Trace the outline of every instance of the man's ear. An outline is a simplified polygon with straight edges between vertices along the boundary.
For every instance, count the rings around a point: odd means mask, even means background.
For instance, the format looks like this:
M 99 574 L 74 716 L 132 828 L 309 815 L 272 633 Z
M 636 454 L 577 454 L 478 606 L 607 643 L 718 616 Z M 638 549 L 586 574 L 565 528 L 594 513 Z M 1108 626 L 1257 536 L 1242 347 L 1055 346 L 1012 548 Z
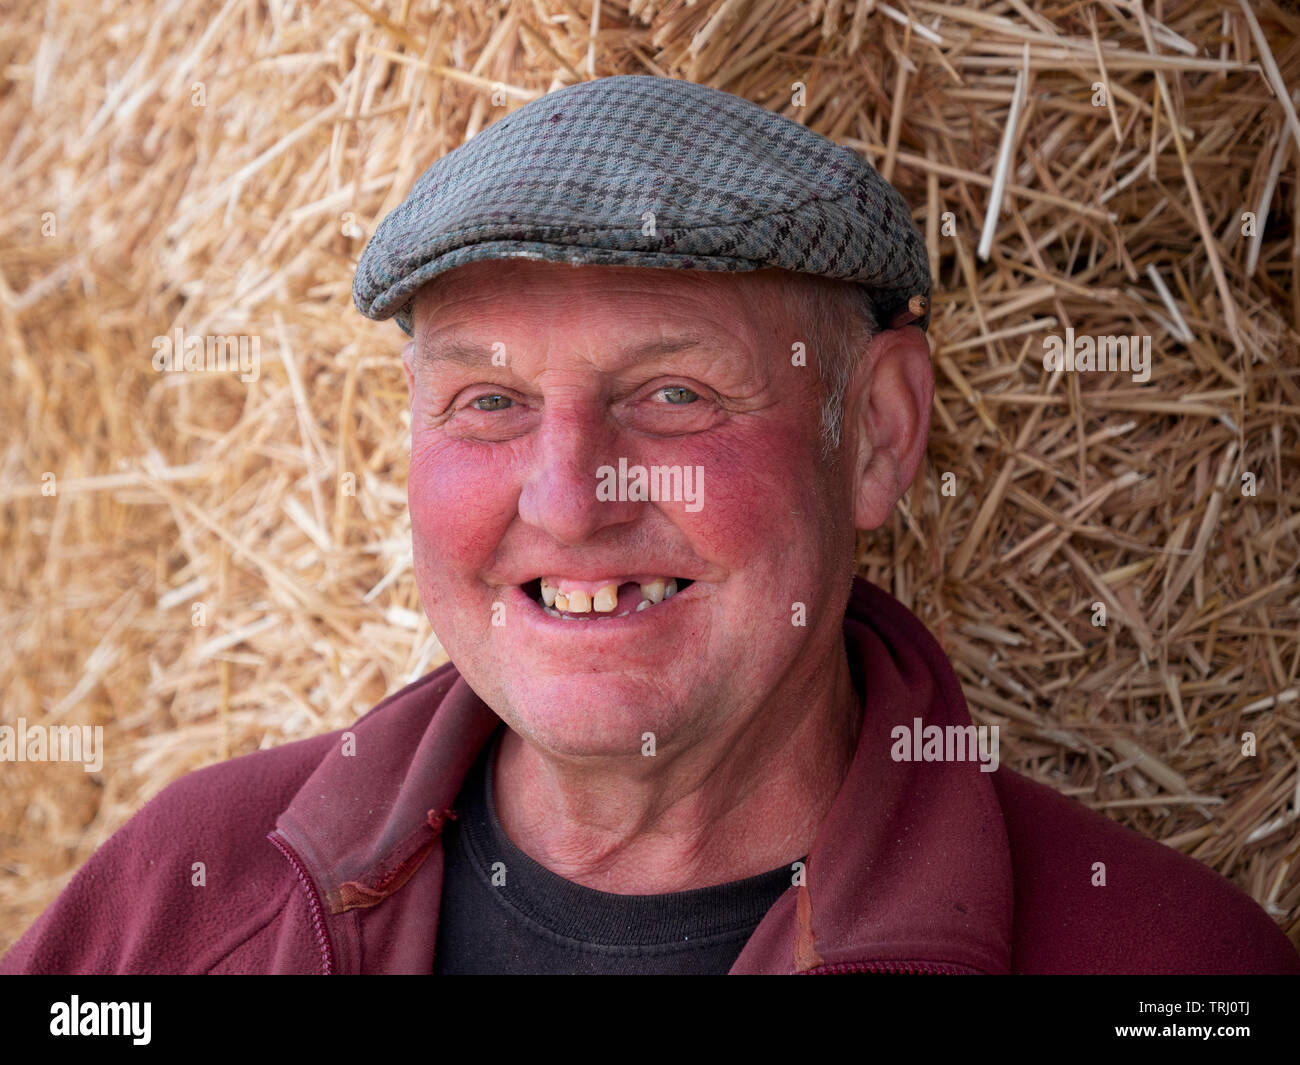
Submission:
M 855 527 L 865 531 L 882 525 L 917 474 L 927 442 L 934 388 L 934 378 L 927 335 L 916 325 L 883 330 L 873 338 L 849 388 L 845 411 L 845 438 L 853 447 Z
M 408 384 L 409 393 L 412 398 L 414 394 L 413 373 L 413 360 L 416 347 L 416 342 L 412 339 L 403 347 L 402 354 L 402 360 Z

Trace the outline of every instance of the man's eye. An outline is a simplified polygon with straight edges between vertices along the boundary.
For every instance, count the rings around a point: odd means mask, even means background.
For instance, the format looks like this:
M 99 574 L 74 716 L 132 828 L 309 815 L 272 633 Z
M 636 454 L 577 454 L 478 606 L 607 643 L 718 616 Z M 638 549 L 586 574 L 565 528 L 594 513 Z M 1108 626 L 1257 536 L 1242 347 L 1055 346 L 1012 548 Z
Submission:
M 698 394 L 689 389 L 682 386 L 671 386 L 660 390 L 659 394 L 665 397 L 668 403 L 675 405 L 683 405 L 691 403 L 700 398 Z
M 492 394 L 480 397 L 472 402 L 471 406 L 475 409 L 482 411 L 493 411 L 506 409 L 513 404 L 513 400 L 509 397 L 499 394 Z

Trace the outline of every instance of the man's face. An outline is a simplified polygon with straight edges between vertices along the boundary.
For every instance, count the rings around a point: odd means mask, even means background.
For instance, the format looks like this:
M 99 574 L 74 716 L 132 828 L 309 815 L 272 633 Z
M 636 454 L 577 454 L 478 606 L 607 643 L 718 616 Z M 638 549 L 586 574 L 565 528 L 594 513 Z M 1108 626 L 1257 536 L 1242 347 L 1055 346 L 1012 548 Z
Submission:
M 420 293 L 415 303 L 415 340 L 404 355 L 413 396 L 409 497 L 418 588 L 435 631 L 469 685 L 517 731 L 556 755 L 638 752 L 648 731 L 661 749 L 741 725 L 779 695 L 788 702 L 841 646 L 842 608 L 853 569 L 852 465 L 821 458 L 814 342 L 781 273 L 727 274 L 505 260 L 459 266 Z M 634 499 L 635 468 L 670 468 L 659 501 Z M 542 579 L 570 599 L 570 617 L 554 617 L 540 601 Z M 677 594 L 637 610 L 667 580 L 676 580 Z M 791 358 L 799 341 L 808 348 L 805 359 Z

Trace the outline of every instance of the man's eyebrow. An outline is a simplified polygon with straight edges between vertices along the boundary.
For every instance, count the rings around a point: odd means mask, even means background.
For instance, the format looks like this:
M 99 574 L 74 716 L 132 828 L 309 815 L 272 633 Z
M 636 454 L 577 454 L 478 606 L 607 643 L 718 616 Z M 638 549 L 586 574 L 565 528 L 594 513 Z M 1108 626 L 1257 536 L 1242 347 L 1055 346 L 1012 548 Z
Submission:
M 427 368 L 443 363 L 450 363 L 469 366 L 473 366 L 490 361 L 493 353 L 491 345 L 486 346 L 460 338 L 453 337 L 449 339 L 425 341 L 418 343 L 415 350 L 417 364 Z
M 416 360 L 423 368 L 434 368 L 441 364 L 453 364 L 472 367 L 490 363 L 495 352 L 491 343 L 485 344 L 459 337 L 429 340 L 416 346 Z M 698 347 L 731 347 L 721 336 L 703 332 L 688 332 L 633 345 L 623 349 L 621 354 L 629 362 L 638 362 L 645 359 L 672 354 Z

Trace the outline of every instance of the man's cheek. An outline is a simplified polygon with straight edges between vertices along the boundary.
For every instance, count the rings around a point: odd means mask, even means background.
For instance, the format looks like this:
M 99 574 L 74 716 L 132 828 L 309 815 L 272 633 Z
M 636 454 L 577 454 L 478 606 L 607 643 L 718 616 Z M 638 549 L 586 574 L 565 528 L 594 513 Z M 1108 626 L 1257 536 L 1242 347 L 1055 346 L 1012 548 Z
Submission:
M 414 538 L 428 556 L 428 567 L 448 571 L 475 572 L 481 568 L 509 524 L 513 510 L 509 486 L 502 476 L 499 464 L 477 461 L 444 448 L 430 447 L 413 447 L 408 483 L 408 500 Z
M 418 545 L 423 545 L 427 552 L 436 552 L 440 544 L 446 543 L 448 528 L 452 522 L 454 489 L 447 481 L 438 476 L 437 464 L 413 451 L 408 480 L 408 501 L 414 539 Z
M 714 557 L 734 568 L 766 559 L 797 557 L 817 534 L 816 479 L 791 473 L 806 445 L 800 434 L 768 428 L 724 446 L 683 449 L 677 460 L 694 466 L 696 483 L 702 485 L 697 512 L 691 513 L 683 503 L 668 504 L 674 517 L 699 542 L 712 545 Z

